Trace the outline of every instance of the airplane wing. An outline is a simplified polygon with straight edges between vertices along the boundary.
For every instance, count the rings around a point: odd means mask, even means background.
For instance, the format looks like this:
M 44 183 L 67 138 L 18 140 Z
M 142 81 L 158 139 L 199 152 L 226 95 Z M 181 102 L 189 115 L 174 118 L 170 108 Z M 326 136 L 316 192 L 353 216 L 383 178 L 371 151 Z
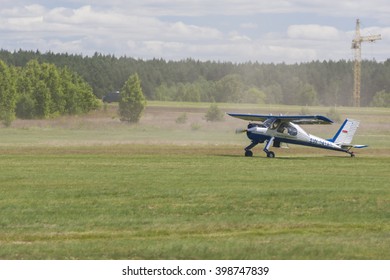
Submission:
M 279 119 L 286 122 L 290 122 L 301 125 L 304 124 L 330 124 L 334 122 L 328 118 L 324 116 L 318 115 L 314 115 L 310 116 L 306 115 L 280 116 L 266 115 L 248 114 L 226 113 L 229 115 L 233 117 L 245 120 L 252 121 L 259 121 L 263 122 L 268 119 Z

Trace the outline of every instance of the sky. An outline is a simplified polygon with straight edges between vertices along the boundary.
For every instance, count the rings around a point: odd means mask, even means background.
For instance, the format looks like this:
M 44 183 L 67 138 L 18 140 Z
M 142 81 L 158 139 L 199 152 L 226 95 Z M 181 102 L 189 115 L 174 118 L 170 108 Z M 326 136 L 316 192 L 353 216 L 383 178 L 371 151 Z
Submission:
M 356 19 L 361 18 L 361 36 L 381 34 L 382 39 L 372 43 L 366 42 L 362 43 L 362 58 L 381 62 L 390 58 L 390 0 L 216 0 L 97 0 L 93 1 L 81 0 L 1 0 L 0 13 L 0 49 L 11 50 L 38 50 L 42 52 L 66 53 L 90 56 L 97 52 L 102 54 L 132 57 L 146 60 L 156 58 L 168 60 L 180 60 L 190 58 L 202 61 L 215 61 L 277 63 L 298 63 L 316 60 L 354 60 L 354 52 L 351 48 L 351 43 L 354 36 Z

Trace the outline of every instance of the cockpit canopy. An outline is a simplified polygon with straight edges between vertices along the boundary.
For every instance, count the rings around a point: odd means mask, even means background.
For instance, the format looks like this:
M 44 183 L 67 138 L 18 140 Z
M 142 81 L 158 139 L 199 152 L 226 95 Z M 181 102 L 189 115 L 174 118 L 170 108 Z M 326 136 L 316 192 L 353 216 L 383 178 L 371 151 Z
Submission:
M 280 119 L 268 118 L 270 119 L 265 120 L 261 126 L 262 127 L 266 127 L 272 130 L 275 130 L 280 133 L 287 134 L 291 136 L 297 136 L 298 132 L 296 127 L 292 124 L 289 122 L 284 122 Z
M 277 130 L 277 132 L 290 135 L 293 136 L 297 136 L 298 132 L 296 128 L 290 123 L 282 123 Z

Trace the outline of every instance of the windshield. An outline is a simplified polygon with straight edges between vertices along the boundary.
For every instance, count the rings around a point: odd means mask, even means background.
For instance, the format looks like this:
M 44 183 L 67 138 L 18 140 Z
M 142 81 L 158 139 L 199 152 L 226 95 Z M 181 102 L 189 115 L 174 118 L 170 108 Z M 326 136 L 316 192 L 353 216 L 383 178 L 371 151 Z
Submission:
M 263 122 L 263 125 L 268 128 L 269 128 L 272 123 L 273 123 L 275 119 L 271 118 L 268 119 Z

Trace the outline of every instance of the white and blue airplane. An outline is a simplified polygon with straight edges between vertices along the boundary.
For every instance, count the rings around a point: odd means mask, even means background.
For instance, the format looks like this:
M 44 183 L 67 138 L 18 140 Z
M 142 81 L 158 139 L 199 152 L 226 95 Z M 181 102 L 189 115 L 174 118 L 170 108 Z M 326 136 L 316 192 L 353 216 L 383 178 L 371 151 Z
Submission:
M 250 121 L 246 129 L 242 129 L 236 130 L 236 133 L 246 132 L 247 136 L 252 143 L 245 148 L 245 156 L 249 157 L 253 156 L 252 148 L 261 143 L 267 142 L 263 150 L 269 158 L 275 158 L 275 153 L 269 150 L 271 146 L 279 148 L 281 143 L 294 144 L 339 151 L 347 153 L 352 157 L 356 155 L 350 150 L 353 148 L 364 148 L 368 145 L 352 145 L 351 143 L 354 135 L 359 125 L 359 120 L 346 119 L 341 126 L 333 138 L 325 139 L 312 135 L 303 130 L 299 125 L 308 124 L 331 124 L 334 122 L 327 117 L 318 115 L 308 116 L 304 115 L 288 116 L 277 116 L 267 115 L 229 113 L 227 114 L 233 117 Z

